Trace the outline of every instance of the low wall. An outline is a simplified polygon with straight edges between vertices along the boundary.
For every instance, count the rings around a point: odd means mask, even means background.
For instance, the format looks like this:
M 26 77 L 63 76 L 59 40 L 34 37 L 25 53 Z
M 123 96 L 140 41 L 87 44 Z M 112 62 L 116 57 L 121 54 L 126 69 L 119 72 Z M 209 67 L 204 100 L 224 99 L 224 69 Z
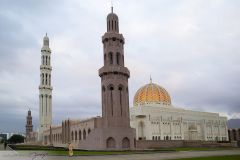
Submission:
M 220 143 L 213 141 L 193 141 L 175 140 L 166 141 L 162 140 L 155 140 L 157 141 L 151 140 L 137 140 L 136 145 L 137 149 L 148 149 L 165 148 L 172 148 L 189 147 L 198 147 L 209 148 L 224 147 L 235 147 L 237 146 L 233 144 L 229 142 L 230 143 Z
M 139 149 L 149 149 L 164 148 L 173 148 L 182 147 L 183 145 L 183 141 L 179 140 L 177 141 L 173 140 L 169 141 L 157 140 L 159 141 L 155 140 L 157 141 L 151 140 L 137 140 L 136 144 L 136 148 Z

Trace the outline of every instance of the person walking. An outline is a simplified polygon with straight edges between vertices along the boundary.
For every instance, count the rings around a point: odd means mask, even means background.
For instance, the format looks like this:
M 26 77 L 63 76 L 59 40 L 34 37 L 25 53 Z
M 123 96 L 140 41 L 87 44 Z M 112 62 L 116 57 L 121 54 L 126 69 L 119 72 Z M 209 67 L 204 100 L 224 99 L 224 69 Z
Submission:
M 69 156 L 73 156 L 73 144 L 69 143 L 68 147 L 69 151 Z

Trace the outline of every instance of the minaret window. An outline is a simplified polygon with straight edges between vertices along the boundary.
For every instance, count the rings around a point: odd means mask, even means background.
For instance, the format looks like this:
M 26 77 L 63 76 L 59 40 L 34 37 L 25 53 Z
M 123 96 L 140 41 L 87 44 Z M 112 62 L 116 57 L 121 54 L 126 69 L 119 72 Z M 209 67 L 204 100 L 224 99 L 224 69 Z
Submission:
M 119 31 L 118 26 L 118 20 L 117 23 L 117 31 Z
M 112 117 L 113 115 L 113 91 L 114 89 L 113 85 L 111 85 L 109 86 L 110 94 L 110 99 L 111 111 Z
M 120 53 L 117 53 L 117 63 L 119 66 L 120 62 Z
M 118 89 L 119 91 L 119 97 L 120 95 L 119 99 L 121 112 L 121 117 L 122 115 L 122 93 L 123 87 L 121 86 L 120 85 Z
M 45 77 L 45 85 L 47 85 L 48 74 L 46 74 Z
M 46 56 L 46 66 L 48 63 L 48 56 Z
M 111 51 L 109 54 L 109 60 L 110 64 L 113 64 L 113 53 Z
M 113 24 L 113 19 L 112 22 L 112 30 L 114 30 L 113 27 L 114 29 Z
M 51 63 L 50 59 L 50 55 L 49 57 L 49 65 L 51 65 L 51 64 L 50 61 Z
M 51 75 L 49 73 L 49 84 L 51 87 Z
M 46 117 L 47 115 L 47 108 L 48 110 L 47 105 L 48 107 L 47 103 L 48 97 L 49 96 L 45 95 L 46 99 L 45 97 L 46 101 Z
M 41 105 L 42 114 L 43 116 L 43 95 L 41 95 L 41 104 L 42 106 Z

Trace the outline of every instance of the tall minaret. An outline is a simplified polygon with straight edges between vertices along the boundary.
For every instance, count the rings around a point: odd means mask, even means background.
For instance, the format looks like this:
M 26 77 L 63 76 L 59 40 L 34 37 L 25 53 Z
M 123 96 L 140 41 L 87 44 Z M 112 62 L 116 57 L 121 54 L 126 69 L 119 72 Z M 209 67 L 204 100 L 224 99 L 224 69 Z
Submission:
M 32 133 L 33 130 L 32 119 L 31 112 L 29 109 L 26 119 L 26 136 L 28 137 L 31 131 Z
M 52 123 L 52 94 L 51 77 L 51 73 L 52 69 L 51 64 L 51 51 L 49 47 L 49 39 L 46 33 L 46 35 L 43 39 L 43 46 L 41 50 L 41 58 L 40 73 L 40 77 L 39 96 L 39 139 L 40 141 L 43 140 L 42 134 L 44 130 L 48 129 Z
M 107 32 L 103 35 L 102 39 L 104 54 L 104 65 L 99 71 L 99 76 L 101 77 L 102 99 L 102 111 L 103 123 L 104 127 L 130 127 L 129 112 L 129 102 L 128 83 L 128 79 L 130 75 L 129 69 L 125 67 L 124 62 L 124 45 L 125 41 L 123 35 L 119 33 L 119 22 L 118 17 L 113 11 L 113 6 L 111 12 L 107 17 Z

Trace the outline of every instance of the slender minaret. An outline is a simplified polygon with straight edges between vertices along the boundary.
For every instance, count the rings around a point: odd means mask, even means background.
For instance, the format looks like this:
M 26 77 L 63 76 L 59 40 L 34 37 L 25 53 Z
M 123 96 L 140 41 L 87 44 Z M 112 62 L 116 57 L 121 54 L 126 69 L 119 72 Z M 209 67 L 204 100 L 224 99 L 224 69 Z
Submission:
M 42 135 L 43 131 L 47 129 L 51 126 L 52 122 L 52 95 L 51 76 L 51 69 L 52 71 L 51 62 L 51 51 L 49 47 L 49 39 L 46 33 L 46 35 L 43 39 L 43 46 L 41 50 L 41 58 L 40 73 L 40 77 L 39 96 L 39 140 L 42 141 L 43 139 Z
M 102 38 L 104 54 L 104 65 L 99 71 L 99 76 L 101 77 L 102 93 L 102 116 L 104 121 L 103 123 L 105 127 L 130 127 L 129 114 L 129 102 L 128 83 L 128 79 L 130 75 L 129 69 L 125 67 L 124 62 L 124 45 L 125 41 L 123 35 L 119 33 L 119 22 L 118 17 L 113 11 L 113 6 L 111 12 L 107 17 L 107 31 Z
M 31 112 L 29 109 L 26 119 L 26 137 L 28 137 L 31 131 L 32 133 L 33 130 L 32 119 Z

